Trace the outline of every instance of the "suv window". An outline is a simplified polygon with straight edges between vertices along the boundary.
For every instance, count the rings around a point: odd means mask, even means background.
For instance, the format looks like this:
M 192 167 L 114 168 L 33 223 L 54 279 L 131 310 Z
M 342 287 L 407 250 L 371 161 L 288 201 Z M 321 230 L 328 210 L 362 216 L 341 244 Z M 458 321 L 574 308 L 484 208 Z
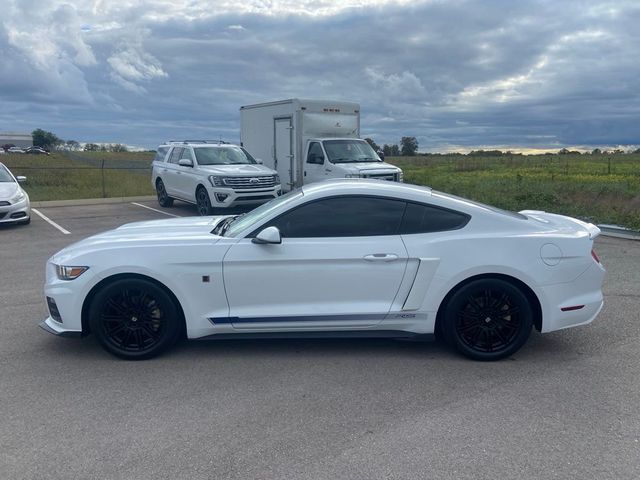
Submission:
M 191 153 L 191 149 L 187 147 L 185 147 L 180 157 L 180 159 L 187 159 L 193 161 L 193 154 Z
M 260 230 L 271 225 L 278 227 L 283 237 L 287 238 L 338 237 L 378 236 L 385 235 L 397 235 L 406 205 L 404 201 L 374 197 L 358 196 L 346 196 L 329 198 L 310 202 L 286 213 L 261 227 Z
M 174 147 L 168 160 L 171 163 L 177 164 L 180 158 L 181 158 L 182 152 L 185 149 L 181 147 Z
M 307 163 L 314 164 L 324 164 L 324 155 L 320 143 L 316 142 L 312 142 L 310 146 L 307 158 Z
M 403 234 L 426 233 L 459 229 L 463 227 L 470 221 L 470 216 L 466 214 L 442 208 L 420 204 L 408 203 L 403 219 L 400 231 Z
M 169 149 L 169 147 L 158 147 L 154 158 L 153 161 L 156 161 L 163 162 Z

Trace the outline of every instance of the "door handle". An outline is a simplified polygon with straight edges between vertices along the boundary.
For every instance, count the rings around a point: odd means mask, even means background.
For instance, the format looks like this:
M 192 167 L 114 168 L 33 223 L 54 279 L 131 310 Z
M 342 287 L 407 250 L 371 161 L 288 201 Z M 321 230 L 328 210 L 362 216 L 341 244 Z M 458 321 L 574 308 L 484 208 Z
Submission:
M 374 254 L 370 254 L 363 257 L 367 261 L 385 262 L 389 262 L 397 260 L 399 257 L 395 254 L 378 253 Z
M 329 169 L 325 168 L 325 172 L 332 172 L 332 169 Z

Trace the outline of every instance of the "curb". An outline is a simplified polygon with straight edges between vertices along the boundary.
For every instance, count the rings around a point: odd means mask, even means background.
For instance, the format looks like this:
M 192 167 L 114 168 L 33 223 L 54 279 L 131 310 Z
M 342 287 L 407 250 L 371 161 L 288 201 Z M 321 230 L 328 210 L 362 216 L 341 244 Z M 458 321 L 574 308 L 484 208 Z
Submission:
M 155 200 L 157 196 L 136 196 L 134 197 L 119 197 L 105 198 L 83 199 L 65 200 L 39 201 L 31 202 L 31 206 L 36 208 L 43 207 L 58 207 L 75 206 L 88 205 L 111 204 L 135 202 Z
M 607 225 L 597 225 L 601 230 L 601 235 L 609 237 L 620 238 L 630 240 L 640 241 L 640 232 L 624 228 L 620 228 Z

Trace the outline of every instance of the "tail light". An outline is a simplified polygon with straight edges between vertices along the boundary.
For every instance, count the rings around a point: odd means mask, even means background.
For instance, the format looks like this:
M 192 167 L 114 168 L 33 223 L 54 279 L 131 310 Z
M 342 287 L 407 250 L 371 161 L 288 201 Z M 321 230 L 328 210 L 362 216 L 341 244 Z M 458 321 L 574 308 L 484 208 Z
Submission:
M 601 264 L 601 262 L 599 258 L 594 249 L 591 250 L 591 255 L 594 260 L 599 264 Z

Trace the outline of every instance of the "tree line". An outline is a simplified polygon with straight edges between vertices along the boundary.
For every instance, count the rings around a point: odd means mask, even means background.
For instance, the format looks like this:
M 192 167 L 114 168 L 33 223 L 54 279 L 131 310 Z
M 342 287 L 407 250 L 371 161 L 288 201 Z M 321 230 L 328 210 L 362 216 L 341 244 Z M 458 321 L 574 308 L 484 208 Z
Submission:
M 74 140 L 63 140 L 53 133 L 38 128 L 32 132 L 33 145 L 41 147 L 47 150 L 51 150 L 55 149 L 62 150 L 72 150 L 76 151 L 81 149 L 82 147 L 80 143 Z M 113 144 L 102 144 L 88 143 L 84 145 L 84 151 L 122 152 L 128 152 L 127 146 L 119 143 Z

